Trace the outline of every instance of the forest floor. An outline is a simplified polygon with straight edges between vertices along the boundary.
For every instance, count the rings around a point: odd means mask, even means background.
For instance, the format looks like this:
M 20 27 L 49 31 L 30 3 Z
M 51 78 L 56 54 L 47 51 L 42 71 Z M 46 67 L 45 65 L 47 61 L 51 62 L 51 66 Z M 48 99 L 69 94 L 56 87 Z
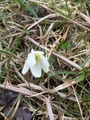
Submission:
M 0 0 L 0 120 L 33 120 L 89 120 L 90 116 L 90 1 L 88 0 L 27 0 Z M 50 65 L 49 72 L 47 73 L 42 72 L 42 76 L 40 78 L 36 78 L 32 75 L 30 70 L 24 75 L 22 74 L 22 70 L 26 59 L 28 55 L 32 49 L 36 51 L 43 51 L 45 56 L 47 56 Z

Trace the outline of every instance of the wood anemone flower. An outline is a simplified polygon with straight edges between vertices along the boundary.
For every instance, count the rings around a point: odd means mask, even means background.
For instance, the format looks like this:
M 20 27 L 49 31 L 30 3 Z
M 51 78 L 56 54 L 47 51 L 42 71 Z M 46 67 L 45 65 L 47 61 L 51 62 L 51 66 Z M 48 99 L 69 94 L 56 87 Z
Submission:
M 22 68 L 22 73 L 23 75 L 27 73 L 30 68 L 32 75 L 33 73 L 33 76 L 37 78 L 41 77 L 42 73 L 42 69 L 45 73 L 48 73 L 49 69 L 49 63 L 47 59 L 43 54 L 45 53 L 41 51 L 34 51 L 32 48 L 31 53 L 29 53 L 24 65 L 23 70 Z

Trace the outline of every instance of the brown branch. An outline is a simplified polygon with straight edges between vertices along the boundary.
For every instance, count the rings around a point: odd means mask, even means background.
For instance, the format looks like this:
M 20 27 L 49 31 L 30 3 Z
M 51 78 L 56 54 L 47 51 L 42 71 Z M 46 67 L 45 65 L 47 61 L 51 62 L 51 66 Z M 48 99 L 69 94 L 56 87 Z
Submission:
M 68 59 L 61 55 L 54 52 L 52 52 L 52 56 L 53 55 L 57 57 L 69 65 L 73 66 L 75 68 L 80 71 L 83 69 L 77 64 Z M 28 36 L 27 35 L 26 39 L 30 40 L 32 43 L 41 48 L 49 52 L 51 50 L 43 46 L 37 42 L 33 39 Z

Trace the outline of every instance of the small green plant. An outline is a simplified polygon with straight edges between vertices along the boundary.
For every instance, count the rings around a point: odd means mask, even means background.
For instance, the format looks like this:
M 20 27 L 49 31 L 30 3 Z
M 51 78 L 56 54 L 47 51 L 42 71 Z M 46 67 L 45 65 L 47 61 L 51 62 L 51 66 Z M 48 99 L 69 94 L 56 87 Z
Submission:
M 61 46 L 62 49 L 66 49 L 65 50 L 67 54 L 67 50 L 70 50 L 71 46 L 70 42 L 65 42 L 67 43 L 63 43 Z

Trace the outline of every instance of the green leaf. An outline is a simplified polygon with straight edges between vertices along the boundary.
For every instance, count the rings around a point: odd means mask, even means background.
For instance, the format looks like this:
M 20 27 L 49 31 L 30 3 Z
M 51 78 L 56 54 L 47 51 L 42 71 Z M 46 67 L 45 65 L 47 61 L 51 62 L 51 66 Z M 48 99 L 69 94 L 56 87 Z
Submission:
M 35 11 L 36 5 L 30 4 L 32 5 L 26 5 L 24 9 L 25 11 L 29 13 L 29 15 L 32 15 L 38 18 L 38 17 Z
M 8 51 L 4 50 L 0 50 L 0 53 L 5 53 L 6 54 L 17 58 L 18 57 L 14 54 Z
M 72 72 L 71 70 L 71 72 L 65 71 L 60 71 L 56 72 L 52 74 L 48 74 L 49 77 L 62 74 L 69 75 L 73 75 L 78 74 L 76 72 Z
M 68 50 L 72 47 L 71 46 L 70 42 L 68 42 L 64 43 L 61 47 L 62 48 Z
M 84 67 L 86 63 L 90 60 L 90 54 L 84 61 L 81 66 L 82 67 Z
M 5 74 L 6 76 L 7 71 L 5 66 L 3 66 L 0 72 L 0 81 L 1 83 L 4 79 Z
M 23 0 L 12 0 L 17 3 L 21 6 L 24 6 Z
M 82 74 L 75 78 L 74 80 L 78 81 L 79 82 L 83 81 L 85 77 L 85 76 L 82 72 Z

